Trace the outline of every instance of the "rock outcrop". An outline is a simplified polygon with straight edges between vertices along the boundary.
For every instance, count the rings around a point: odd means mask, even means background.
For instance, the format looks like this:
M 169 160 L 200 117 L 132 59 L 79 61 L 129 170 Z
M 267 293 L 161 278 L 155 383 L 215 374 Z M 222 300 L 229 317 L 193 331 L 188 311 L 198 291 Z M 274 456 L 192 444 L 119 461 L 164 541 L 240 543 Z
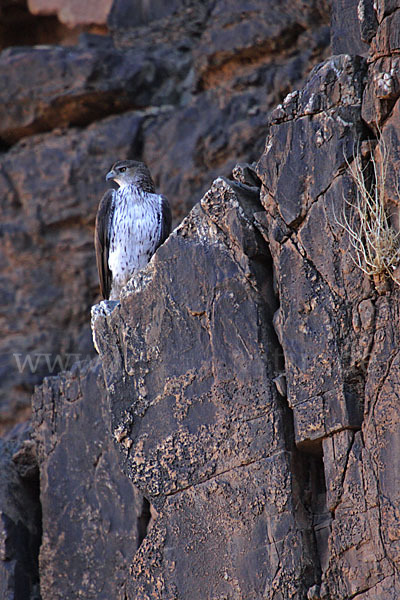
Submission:
M 43 271 L 54 258 L 56 246 L 85 205 L 85 220 L 80 215 L 75 234 L 88 252 L 79 269 L 90 264 L 89 239 L 101 172 L 108 160 L 103 141 L 110 140 L 109 153 L 135 151 L 153 166 L 159 180 L 182 200 L 176 216 L 191 205 L 205 178 L 220 168 L 220 175 L 140 273 L 134 276 L 121 293 L 120 302 L 103 302 L 92 307 L 92 333 L 100 357 L 45 381 L 33 397 L 32 433 L 17 428 L 6 440 L 1 454 L 6 473 L 0 508 L 3 523 L 0 586 L 13 598 L 37 598 L 39 580 L 41 599 L 202 600 L 209 598 L 281 600 L 394 600 L 398 598 L 400 483 L 396 467 L 399 442 L 399 288 L 396 278 L 370 277 L 360 269 L 346 228 L 358 190 L 351 171 L 357 157 L 364 162 L 365 186 L 374 186 L 367 167 L 373 158 L 386 175 L 380 194 L 393 230 L 398 230 L 399 99 L 400 85 L 397 66 L 399 9 L 388 1 L 339 2 L 333 6 L 332 37 L 335 55 L 319 63 L 300 86 L 275 103 L 284 87 L 271 85 L 271 96 L 250 113 L 276 68 L 265 57 L 285 56 L 280 76 L 294 65 L 291 51 L 313 38 L 295 5 L 290 19 L 272 3 L 268 28 L 259 18 L 263 10 L 259 1 L 249 3 L 254 21 L 241 20 L 239 3 L 217 2 L 207 7 L 176 1 L 166 11 L 156 2 L 152 13 L 139 1 L 137 28 L 120 28 L 128 5 L 115 1 L 109 20 L 117 47 L 111 51 L 127 56 L 135 32 L 140 51 L 169 23 L 172 38 L 184 30 L 189 61 L 180 63 L 187 76 L 171 106 L 136 107 L 81 127 L 24 137 L 3 155 L 11 229 L 8 258 L 11 262 L 15 238 L 28 245 L 31 231 L 50 248 Z M 64 200 L 62 211 L 50 203 L 48 156 L 57 152 L 67 163 L 50 182 Z M 77 275 L 74 294 L 84 303 L 96 295 L 93 264 L 86 273 L 91 293 Z M 67 338 L 72 347 L 79 334 L 89 343 L 89 330 L 73 317 Z M 17 541 L 20 520 L 32 552 L 25 555 Z M 308 22 L 319 24 L 323 8 L 311 2 Z M 22 567 L 27 574 L 20 592 L 13 589 L 14 575 Z M 233 180 L 225 176 L 236 149 L 237 157 L 249 160 L 233 168 Z M 17 216 L 19 204 L 29 216 L 25 235 Z M 10 509 L 15 488 L 22 499 L 20 513 Z M 214 129 L 222 114 L 228 129 Z M 159 161 L 160 143 L 169 147 Z M 39 265 L 40 249 L 33 259 Z
M 269 241 L 274 262 L 281 306 L 274 320 L 285 358 L 288 402 L 293 411 L 296 441 L 299 446 L 312 444 L 344 428 L 359 428 L 362 418 L 363 369 L 372 341 L 374 307 L 371 288 L 353 262 L 348 239 L 340 222 L 344 199 L 352 196 L 355 185 L 345 165 L 352 160 L 358 140 L 363 133 L 361 106 L 365 65 L 358 57 L 340 55 L 317 67 L 303 90 L 293 93 L 271 115 L 271 124 L 264 154 L 258 164 L 258 173 L 263 183 L 262 202 L 266 212 L 265 238 Z M 362 309 L 362 325 L 354 326 L 356 316 Z
M 126 589 L 127 598 L 273 597 L 277 590 L 285 597 L 305 593 L 318 579 L 316 552 L 311 526 L 309 500 L 302 494 L 312 481 L 299 482 L 290 465 L 296 460 L 290 435 L 285 436 L 285 420 L 290 418 L 273 382 L 279 366 L 280 348 L 270 323 L 276 306 L 268 248 L 257 229 L 255 218 L 260 209 L 258 189 L 219 178 L 159 251 L 146 269 L 125 288 L 120 303 L 110 315 L 98 308 L 94 323 L 94 335 L 100 351 L 113 418 L 112 433 L 121 448 L 124 471 L 159 512 L 156 523 L 134 559 Z

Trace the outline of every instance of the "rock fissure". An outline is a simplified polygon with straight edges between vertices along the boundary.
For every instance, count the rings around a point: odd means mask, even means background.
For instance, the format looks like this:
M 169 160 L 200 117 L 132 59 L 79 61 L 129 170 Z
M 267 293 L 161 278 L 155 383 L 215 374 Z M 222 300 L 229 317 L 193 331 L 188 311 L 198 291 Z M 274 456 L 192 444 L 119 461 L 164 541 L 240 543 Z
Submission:
M 343 299 L 338 293 L 336 289 L 332 286 L 332 282 L 320 271 L 310 258 L 297 236 L 297 232 L 293 232 L 293 234 L 290 239 L 294 247 L 297 251 L 303 260 L 307 262 L 313 271 L 315 275 L 318 279 L 315 281 L 316 285 L 318 280 L 319 278 L 329 289 L 334 299 L 333 301 L 336 302 L 343 300 Z
M 152 516 L 151 515 L 151 509 L 149 501 L 144 497 L 143 500 L 141 512 L 137 520 L 138 535 L 137 550 L 140 547 L 148 532 L 148 531 Z
M 191 485 L 174 490 L 170 492 L 166 492 L 165 495 L 167 497 L 171 497 L 186 491 L 194 487 L 203 485 L 219 478 L 232 472 L 236 472 L 236 471 L 246 467 L 254 465 L 262 461 L 272 461 L 277 457 L 273 455 L 272 456 L 256 458 L 239 464 L 234 464 L 228 469 L 224 470 L 214 473 L 205 479 L 199 479 L 193 486 Z M 286 450 L 277 453 L 277 456 L 281 455 L 282 453 L 286 453 Z M 252 419 L 248 421 L 255 420 Z
M 352 437 L 349 445 L 347 449 L 345 459 L 341 476 L 340 486 L 342 489 L 345 481 L 345 479 L 350 457 L 355 439 L 354 432 L 352 432 Z M 335 518 L 335 514 L 336 508 L 340 501 L 341 501 L 339 497 L 337 499 L 337 503 L 334 505 L 330 507 L 331 516 L 333 521 Z
M 308 513 L 311 532 L 311 537 L 307 545 L 307 551 L 313 558 L 313 571 L 309 585 L 321 583 L 322 569 L 322 564 L 326 554 L 325 546 L 327 539 L 326 531 L 321 535 L 321 528 L 320 515 L 326 516 L 327 512 L 325 499 L 321 505 L 321 481 L 322 483 L 322 495 L 326 494 L 324 467 L 321 459 L 315 458 L 295 447 L 295 441 L 294 412 L 289 403 L 287 396 L 278 393 L 277 398 L 284 425 L 283 429 L 286 450 L 292 453 L 297 464 L 295 468 L 292 460 L 291 465 L 291 475 L 299 491 L 297 500 L 302 509 Z M 274 342 L 274 350 L 281 358 L 281 363 L 276 372 L 285 373 L 285 352 L 276 335 Z M 280 308 L 279 291 L 276 295 L 275 313 Z M 273 320 L 270 314 L 270 327 L 274 331 Z M 271 259 L 270 268 L 271 281 L 273 279 Z M 310 460 L 313 466 L 312 474 L 310 478 Z M 274 540 L 275 547 L 279 556 L 277 548 Z
M 368 415 L 366 419 L 366 424 L 368 428 L 375 413 L 375 408 L 380 398 L 380 394 L 382 390 L 389 375 L 392 365 L 399 353 L 397 350 L 393 350 L 387 359 L 386 367 L 384 372 L 379 379 L 376 388 L 374 396 L 374 400 L 370 406 L 368 411 Z
M 353 600 L 353 598 L 356 598 L 362 594 L 364 594 L 372 589 L 373 589 L 374 586 L 366 586 L 366 587 L 356 592 L 350 596 L 349 595 L 349 600 Z M 380 583 L 381 582 L 385 579 L 384 578 L 382 579 L 377 581 L 376 583 Z

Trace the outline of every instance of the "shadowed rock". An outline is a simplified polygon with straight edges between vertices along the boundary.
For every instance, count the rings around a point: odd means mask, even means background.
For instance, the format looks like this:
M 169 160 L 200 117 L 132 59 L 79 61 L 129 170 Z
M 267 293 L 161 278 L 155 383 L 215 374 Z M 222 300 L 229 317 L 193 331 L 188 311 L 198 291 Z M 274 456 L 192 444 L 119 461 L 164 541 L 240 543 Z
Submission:
M 320 55 L 324 7 L 312 1 L 301 9 L 270 5 L 270 21 L 263 19 L 266 3 L 241 3 L 219 1 L 211 3 L 174 2 L 145 15 L 146 25 L 113 33 L 121 49 L 135 43 L 140 52 L 157 42 L 156 55 L 170 38 L 191 66 L 179 90 L 178 106 L 136 111 L 108 119 L 80 131 L 43 135 L 21 142 L 4 155 L 2 175 L 6 191 L 5 214 L 15 229 L 6 228 L 6 275 L 25 280 L 12 261 L 27 260 L 20 229 L 38 245 L 63 241 L 78 217 L 80 204 L 69 197 L 84 198 L 85 217 L 77 221 L 76 236 L 85 249 L 99 192 L 88 171 L 86 156 L 102 172 L 106 141 L 112 140 L 110 150 L 150 156 L 158 179 L 176 191 L 177 202 L 191 207 L 209 174 L 232 167 L 235 152 L 252 162 L 266 131 L 266 149 L 256 165 L 239 165 L 234 168 L 235 183 L 220 176 L 146 267 L 126 285 L 119 303 L 94 306 L 93 331 L 104 377 L 97 362 L 46 380 L 34 397 L 34 433 L 39 457 L 43 527 L 39 572 L 43 600 L 60 598 L 192 600 L 210 598 L 281 600 L 397 600 L 398 595 L 400 481 L 397 472 L 399 440 L 399 288 L 391 279 L 382 287 L 358 268 L 343 222 L 343 210 L 350 212 L 356 191 L 349 168 L 359 143 L 365 166 L 373 151 L 379 165 L 382 158 L 375 134 L 384 140 L 389 158 L 383 198 L 392 226 L 397 228 L 398 187 L 399 93 L 397 65 L 399 11 L 393 0 L 338 2 L 333 8 L 336 43 L 342 26 L 349 55 L 334 56 L 314 69 L 305 86 L 296 91 L 292 86 Z M 16 595 L 16 580 L 31 596 L 37 594 L 38 508 L 37 486 L 32 500 L 24 483 L 37 475 L 33 440 L 14 438 L 1 448 L 5 476 L 0 502 L 3 517 L 0 589 Z M 34 273 L 40 293 L 35 295 L 38 308 L 61 305 L 80 314 L 83 287 L 78 271 L 88 277 L 95 297 L 95 276 L 74 259 L 74 289 L 61 245 L 54 273 L 65 272 L 67 301 L 50 300 L 49 260 Z M 19 318 L 28 333 L 38 317 L 34 308 L 15 293 L 2 313 L 9 343 Z M 368 62 L 355 55 L 364 52 L 360 39 L 372 44 Z M 269 104 L 290 91 L 267 119 Z M 20 540 L 36 540 L 28 556 Z M 17 217 L 21 209 L 28 224 L 26 233 Z M 39 322 L 41 335 L 48 325 L 43 315 Z M 12 578 L 23 567 L 26 578 Z M 22 502 L 15 510 L 10 497 Z M 293 21 L 283 10 L 293 8 Z M 54 170 L 53 153 L 61 167 Z M 53 198 L 62 197 L 61 209 Z
M 372 339 L 371 325 L 353 329 L 354 314 L 360 301 L 371 296 L 370 287 L 352 261 L 348 240 L 340 224 L 345 198 L 354 194 L 354 183 L 349 175 L 344 173 L 346 162 L 352 160 L 358 137 L 362 135 L 361 108 L 363 72 L 359 59 L 343 55 L 329 60 L 314 70 L 307 85 L 299 92 L 294 92 L 271 114 L 271 125 L 265 151 L 258 164 L 258 174 L 263 183 L 261 198 L 267 213 L 266 237 L 271 244 L 279 290 L 280 304 L 274 323 L 284 352 L 289 405 L 293 408 L 297 444 L 307 444 L 315 441 L 317 447 L 326 435 L 347 427 L 360 427 L 362 418 L 363 363 L 367 358 Z
M 38 554 L 41 537 L 41 508 L 39 498 L 38 466 L 36 460 L 35 445 L 31 438 L 31 429 L 28 424 L 15 426 L 0 442 L 0 597 L 9 600 L 17 600 L 21 599 L 40 600 L 39 583 Z
M 178 99 L 178 80 L 173 85 L 174 73 L 181 80 L 186 73 L 179 72 L 183 64 L 172 50 L 157 54 L 136 50 L 120 51 L 115 49 L 110 39 L 99 35 L 92 44 L 82 44 L 72 48 L 57 46 L 29 48 L 15 48 L 4 50 L 0 56 L 0 87 L 2 91 L 0 140 L 7 144 L 12 144 L 24 137 L 59 127 L 82 126 L 111 114 L 120 113 L 134 108 L 139 109 L 154 104 L 171 104 Z M 163 82 L 167 84 L 167 89 L 163 87 Z
M 39 557 L 42 599 L 68 598 L 72 599 L 82 597 L 103 600 L 124 598 L 120 588 L 129 576 L 129 566 L 139 544 L 139 524 L 144 499 L 121 471 L 118 464 L 118 458 L 110 433 L 108 400 L 105 394 L 102 373 L 97 361 L 82 366 L 76 365 L 71 373 L 48 379 L 33 397 L 33 419 L 40 471 L 40 495 L 43 514 L 43 534 Z

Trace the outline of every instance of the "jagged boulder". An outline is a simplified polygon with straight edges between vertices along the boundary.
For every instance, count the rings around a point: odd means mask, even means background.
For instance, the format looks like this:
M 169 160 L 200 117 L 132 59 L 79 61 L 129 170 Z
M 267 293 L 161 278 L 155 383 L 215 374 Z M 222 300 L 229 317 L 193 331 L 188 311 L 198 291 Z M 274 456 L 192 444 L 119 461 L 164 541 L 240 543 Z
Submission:
M 147 268 L 136 275 L 123 290 L 120 304 L 95 306 L 93 324 L 95 340 L 101 356 L 111 406 L 113 434 L 120 449 L 124 470 L 159 512 L 155 525 L 132 562 L 132 579 L 126 583 L 127 598 L 209 598 L 223 595 L 236 598 L 301 596 L 318 581 L 316 550 L 307 513 L 307 501 L 304 491 L 313 485 L 306 468 L 293 472 L 293 464 L 297 459 L 289 426 L 286 432 L 287 411 L 272 381 L 279 367 L 280 349 L 271 325 L 275 304 L 269 251 L 256 227 L 256 214 L 263 211 L 258 199 L 258 188 L 220 178 L 152 259 Z

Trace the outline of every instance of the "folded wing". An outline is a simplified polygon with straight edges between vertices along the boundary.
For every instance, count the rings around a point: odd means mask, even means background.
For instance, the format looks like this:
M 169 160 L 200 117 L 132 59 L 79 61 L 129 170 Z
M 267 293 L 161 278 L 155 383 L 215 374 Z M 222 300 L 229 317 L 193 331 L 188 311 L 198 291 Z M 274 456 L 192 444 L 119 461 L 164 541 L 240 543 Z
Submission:
M 96 218 L 95 231 L 95 244 L 96 260 L 100 284 L 101 293 L 104 299 L 108 299 L 111 291 L 112 281 L 112 273 L 108 265 L 112 218 L 114 210 L 114 189 L 109 189 L 104 195 L 100 202 Z

